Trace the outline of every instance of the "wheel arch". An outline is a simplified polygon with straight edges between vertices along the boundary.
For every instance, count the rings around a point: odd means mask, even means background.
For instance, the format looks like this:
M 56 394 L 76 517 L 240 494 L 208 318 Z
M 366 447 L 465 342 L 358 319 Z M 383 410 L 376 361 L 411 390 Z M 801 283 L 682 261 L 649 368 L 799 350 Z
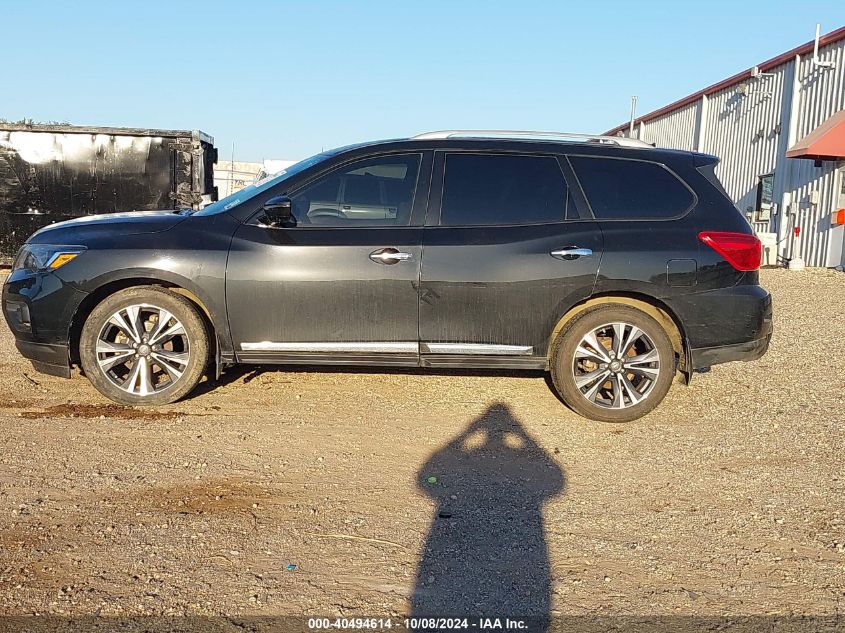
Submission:
M 79 347 L 83 326 L 91 312 L 105 299 L 115 293 L 124 289 L 147 286 L 165 288 L 186 298 L 197 308 L 208 329 L 210 350 L 213 354 L 218 355 L 219 343 L 218 329 L 215 325 L 214 320 L 206 304 L 197 294 L 173 281 L 146 277 L 126 277 L 105 282 L 87 295 L 77 308 L 70 323 L 68 335 L 70 362 L 79 366 Z
M 570 308 L 557 322 L 550 336 L 546 353 L 546 357 L 550 360 L 555 341 L 562 330 L 577 317 L 586 311 L 601 305 L 614 304 L 627 305 L 638 309 L 655 319 L 665 330 L 680 361 L 679 367 L 682 371 L 686 372 L 689 365 L 687 355 L 688 351 L 685 332 L 681 323 L 677 316 L 666 304 L 658 299 L 644 294 L 633 293 L 608 292 L 592 296 Z

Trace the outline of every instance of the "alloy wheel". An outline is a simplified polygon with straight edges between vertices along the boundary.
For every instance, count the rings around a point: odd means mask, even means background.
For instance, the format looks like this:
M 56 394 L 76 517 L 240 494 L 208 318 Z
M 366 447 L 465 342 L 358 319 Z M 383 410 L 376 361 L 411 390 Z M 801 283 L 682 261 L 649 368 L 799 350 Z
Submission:
M 149 304 L 137 304 L 121 308 L 110 316 L 100 330 L 96 343 L 96 358 L 100 369 L 112 384 L 129 394 L 137 396 L 146 396 L 167 390 L 179 380 L 188 367 L 191 352 L 189 339 L 184 325 L 168 310 Z
M 581 395 L 593 404 L 610 409 L 624 409 L 642 402 L 653 390 L 660 372 L 659 353 L 652 338 L 641 329 L 629 323 L 614 322 L 605 324 L 591 330 L 582 337 L 575 351 L 572 363 L 573 378 Z

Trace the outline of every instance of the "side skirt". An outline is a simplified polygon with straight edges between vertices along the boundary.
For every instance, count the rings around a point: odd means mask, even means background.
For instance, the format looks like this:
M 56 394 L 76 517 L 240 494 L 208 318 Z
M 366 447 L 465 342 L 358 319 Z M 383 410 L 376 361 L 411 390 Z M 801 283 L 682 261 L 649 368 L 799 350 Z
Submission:
M 289 364 L 343 366 L 378 366 L 440 368 L 544 370 L 548 369 L 548 360 L 544 357 L 530 355 L 533 348 L 522 346 L 476 344 L 432 343 L 280 343 L 261 342 L 241 344 L 242 349 L 235 354 L 239 363 L 268 364 Z
M 300 354 L 269 352 L 238 352 L 237 359 L 239 363 L 262 364 L 299 365 L 408 367 L 467 369 L 497 369 L 544 370 L 548 369 L 547 359 L 540 357 L 526 357 L 479 355 L 426 355 L 419 357 L 415 355 L 385 354 Z

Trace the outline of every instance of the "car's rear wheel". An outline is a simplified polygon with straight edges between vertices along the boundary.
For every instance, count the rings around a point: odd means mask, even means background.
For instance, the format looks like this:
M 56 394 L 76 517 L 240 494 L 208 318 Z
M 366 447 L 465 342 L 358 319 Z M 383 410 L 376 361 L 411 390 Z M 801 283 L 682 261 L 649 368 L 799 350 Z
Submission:
M 127 405 L 159 405 L 174 402 L 192 391 L 204 374 L 208 359 L 209 337 L 204 321 L 192 303 L 185 298 L 162 287 L 132 287 L 115 293 L 98 304 L 87 318 L 81 333 L 79 355 L 85 375 L 100 392 L 113 401 Z
M 672 383 L 676 368 L 674 349 L 666 332 L 654 318 L 630 306 L 607 304 L 585 312 L 570 323 L 560 334 L 554 345 L 550 366 L 553 384 L 562 400 L 576 412 L 591 419 L 608 422 L 627 422 L 641 417 L 656 407 L 664 398 Z

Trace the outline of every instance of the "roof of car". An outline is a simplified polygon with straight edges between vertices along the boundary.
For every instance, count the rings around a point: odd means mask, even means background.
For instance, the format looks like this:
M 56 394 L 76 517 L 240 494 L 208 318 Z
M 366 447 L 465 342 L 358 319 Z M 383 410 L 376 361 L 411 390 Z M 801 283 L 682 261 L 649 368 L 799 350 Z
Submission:
M 552 131 L 514 130 L 442 130 L 422 133 L 411 138 L 418 140 L 440 140 L 461 138 L 466 139 L 510 139 L 517 140 L 592 143 L 628 147 L 650 148 L 652 146 L 640 140 L 618 136 L 608 136 Z
M 497 147 L 502 149 L 535 148 L 553 146 L 585 149 L 586 153 L 611 155 L 618 152 L 630 157 L 643 153 L 643 158 L 654 158 L 671 156 L 688 158 L 695 153 L 684 150 L 658 148 L 640 141 L 622 138 L 559 133 L 497 131 L 447 131 L 430 132 L 406 138 L 399 138 L 376 140 L 347 145 L 326 152 L 334 155 L 361 150 L 378 148 L 409 149 L 416 147 L 429 148 L 448 147 L 466 149 L 477 149 Z

